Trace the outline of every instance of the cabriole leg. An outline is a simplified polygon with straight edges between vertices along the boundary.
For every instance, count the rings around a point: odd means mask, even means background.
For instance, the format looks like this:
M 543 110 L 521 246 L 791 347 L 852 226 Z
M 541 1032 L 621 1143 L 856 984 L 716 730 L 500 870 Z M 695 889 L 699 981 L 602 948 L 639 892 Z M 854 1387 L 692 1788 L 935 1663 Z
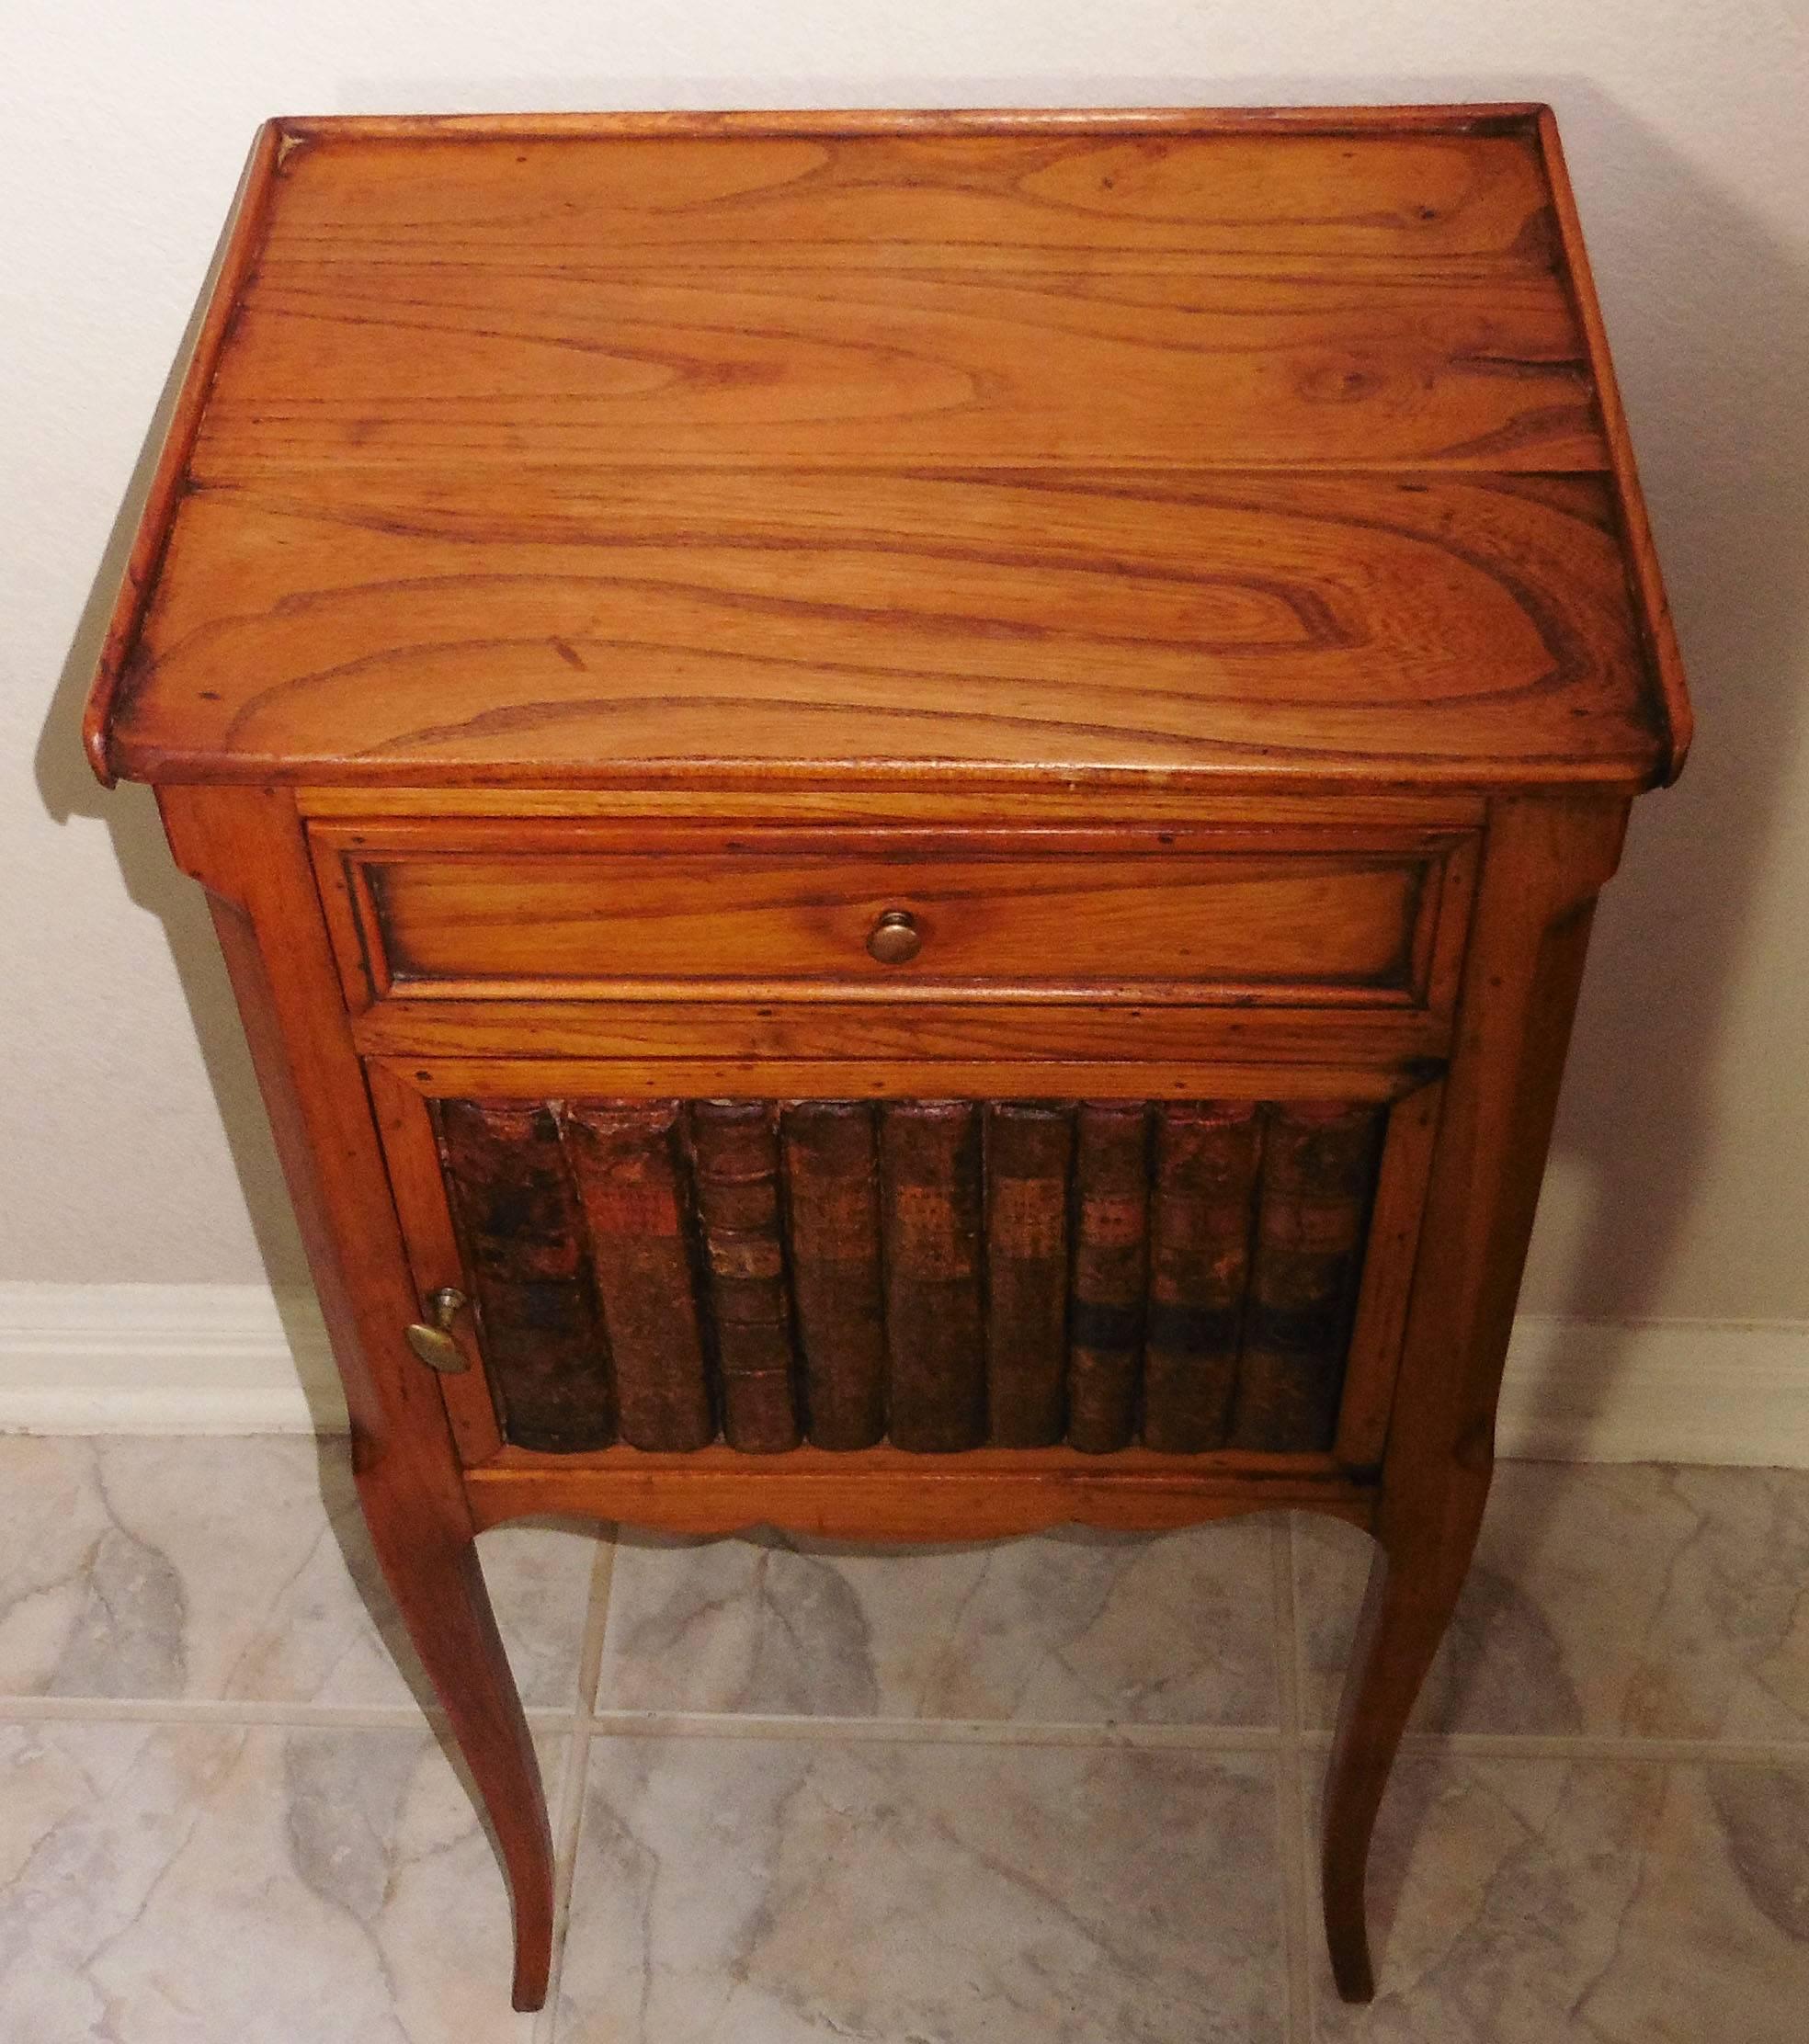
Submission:
M 470 1505 L 438 1380 L 414 1357 L 402 1333 L 422 1312 L 397 1220 L 364 1070 L 352 1041 L 300 818 L 286 790 L 173 787 L 159 795 L 177 862 L 206 887 L 345 1389 L 352 1426 L 355 1476 L 372 1543 L 402 1616 L 472 1777 L 510 1888 L 515 1925 L 514 2004 L 527 2010 L 544 2002 L 550 1968 L 552 1882 L 550 1830 L 537 1764 L 476 1557 Z
M 1418 1693 L 1452 1616 L 1473 1551 L 1486 1485 L 1458 1512 L 1436 1519 L 1437 1538 L 1419 1531 L 1390 1540 L 1382 1535 L 1374 1555 L 1343 1695 L 1325 1785 L 1322 1842 L 1323 1903 L 1328 1950 L 1338 1993 L 1348 2002 L 1368 2002 L 1375 1993 L 1366 1917 L 1366 1875 L 1373 1829 L 1396 1752 Z
M 359 1474 L 358 1488 L 371 1538 L 393 1595 L 475 1785 L 510 1890 L 514 1925 L 513 2006 L 523 2011 L 540 2008 L 548 1991 L 553 1908 L 552 1850 L 543 1788 L 518 1692 L 506 1658 L 472 1535 L 436 1527 L 416 1511 L 403 1509 L 380 1475 Z

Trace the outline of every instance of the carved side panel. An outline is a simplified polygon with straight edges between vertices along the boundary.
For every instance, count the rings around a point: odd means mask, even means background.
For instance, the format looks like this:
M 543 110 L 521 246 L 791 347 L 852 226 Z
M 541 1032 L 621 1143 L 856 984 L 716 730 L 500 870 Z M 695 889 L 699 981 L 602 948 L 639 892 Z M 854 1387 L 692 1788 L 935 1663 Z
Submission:
M 472 1278 L 481 1347 L 506 1439 L 522 1448 L 689 1449 L 718 1438 L 750 1451 L 893 1445 L 928 1452 L 1061 1444 L 1099 1454 L 1139 1444 L 1168 1452 L 1319 1453 L 1332 1448 L 1388 1109 L 1372 1104 L 1243 1102 L 457 1102 L 436 1103 L 440 1165 Z

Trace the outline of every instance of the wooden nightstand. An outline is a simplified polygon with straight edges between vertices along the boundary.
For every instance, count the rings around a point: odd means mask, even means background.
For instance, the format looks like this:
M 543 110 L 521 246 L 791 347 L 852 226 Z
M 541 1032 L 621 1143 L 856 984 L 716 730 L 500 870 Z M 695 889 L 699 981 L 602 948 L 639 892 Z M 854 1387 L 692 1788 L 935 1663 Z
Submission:
M 1631 798 L 1678 770 L 1689 710 L 1550 112 L 1482 108 L 280 120 L 259 137 L 121 595 L 87 720 L 96 771 L 155 782 L 177 861 L 209 889 L 347 1388 L 360 1494 L 392 1586 L 494 1819 L 515 1899 L 518 2006 L 545 1994 L 552 1903 L 545 1805 L 472 1551 L 475 1529 L 539 1511 L 715 1532 L 755 1524 L 900 1539 L 1013 1534 L 1066 1520 L 1153 1529 L 1277 1505 L 1337 1515 L 1380 1543 L 1325 1804 L 1326 1930 L 1341 1990 L 1369 1993 L 1362 1869 L 1390 1760 L 1466 1570 L 1490 1481 L 1494 1404 L 1596 895 L 1614 869 Z

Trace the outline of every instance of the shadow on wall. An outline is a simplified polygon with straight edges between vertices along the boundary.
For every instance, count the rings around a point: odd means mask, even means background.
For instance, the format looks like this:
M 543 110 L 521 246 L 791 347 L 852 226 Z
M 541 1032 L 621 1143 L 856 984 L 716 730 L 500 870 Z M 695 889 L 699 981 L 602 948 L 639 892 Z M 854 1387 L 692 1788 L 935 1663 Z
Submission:
M 174 868 L 151 790 L 136 785 L 102 789 L 88 768 L 80 738 L 83 710 L 133 537 L 225 239 L 223 221 L 220 243 L 139 455 L 63 666 L 37 751 L 36 776 L 45 807 L 59 823 L 88 817 L 105 822 L 131 898 L 163 922 L 269 1282 L 282 1296 L 309 1285 L 308 1268 L 203 891 Z
M 1723 1006 L 1771 837 L 1792 747 L 1809 571 L 1809 406 L 1788 399 L 1803 387 L 1809 290 L 1790 253 L 1593 83 L 1551 79 L 1157 79 L 864 80 L 813 97 L 848 104 L 1250 103 L 1403 99 L 1553 98 L 1564 123 L 1703 732 L 1681 789 L 1640 805 L 1628 871 L 1605 897 L 1555 1150 L 1591 1187 L 1592 1206 L 1563 1296 L 1546 1307 L 1591 1316 L 1636 1316 L 1655 1308 L 1673 1246 L 1690 1218 L 1709 1127 Z M 142 789 L 104 793 L 89 778 L 77 742 L 82 702 L 175 387 L 171 380 L 77 633 L 39 748 L 39 785 L 54 816 L 104 819 L 133 899 L 164 920 L 267 1271 L 279 1287 L 305 1280 L 304 1262 L 200 891 L 172 869 L 151 800 Z M 772 104 L 772 81 L 497 80 L 357 82 L 347 89 L 359 107 L 715 104 Z
M 1699 738 L 1678 787 L 1636 805 L 1622 873 L 1603 895 L 1554 1142 L 1555 1168 L 1578 1170 L 1587 1185 L 1587 1220 L 1561 1250 L 1567 1267 L 1553 1297 L 1536 1270 L 1544 1310 L 1628 1319 L 1661 1312 L 1673 1258 L 1690 1232 L 1726 1243 L 1739 1221 L 1702 1213 L 1701 1173 L 1712 1140 L 1733 986 L 1749 945 L 1800 746 L 1809 626 L 1809 277 L 1800 256 L 1607 97 L 1584 87 L 1562 103 L 1586 225 L 1594 226 L 1597 273 L 1699 721 Z M 1786 1297 L 1755 1298 L 1739 1261 L 1727 1258 L 1724 1296 L 1695 1309 L 1706 1317 L 1764 1317 L 1803 1311 Z M 1618 194 L 1594 203 L 1583 165 L 1618 165 Z M 1779 1216 L 1771 1285 L 1786 1283 L 1790 1216 Z M 1700 1250 L 1690 1292 L 1703 1297 Z

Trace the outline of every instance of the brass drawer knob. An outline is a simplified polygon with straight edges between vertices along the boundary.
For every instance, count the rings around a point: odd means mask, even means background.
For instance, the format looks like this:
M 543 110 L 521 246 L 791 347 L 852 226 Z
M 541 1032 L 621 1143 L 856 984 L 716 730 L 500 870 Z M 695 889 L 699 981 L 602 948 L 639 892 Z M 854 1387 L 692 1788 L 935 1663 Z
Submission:
M 868 939 L 868 951 L 876 960 L 884 964 L 900 964 L 915 957 L 921 948 L 922 935 L 912 914 L 902 910 L 889 910 L 879 917 Z
M 427 1301 L 431 1321 L 410 1324 L 405 1332 L 407 1341 L 417 1358 L 443 1375 L 461 1372 L 469 1367 L 468 1358 L 449 1330 L 457 1315 L 467 1303 L 465 1295 L 454 1287 L 441 1287 L 429 1295 Z

